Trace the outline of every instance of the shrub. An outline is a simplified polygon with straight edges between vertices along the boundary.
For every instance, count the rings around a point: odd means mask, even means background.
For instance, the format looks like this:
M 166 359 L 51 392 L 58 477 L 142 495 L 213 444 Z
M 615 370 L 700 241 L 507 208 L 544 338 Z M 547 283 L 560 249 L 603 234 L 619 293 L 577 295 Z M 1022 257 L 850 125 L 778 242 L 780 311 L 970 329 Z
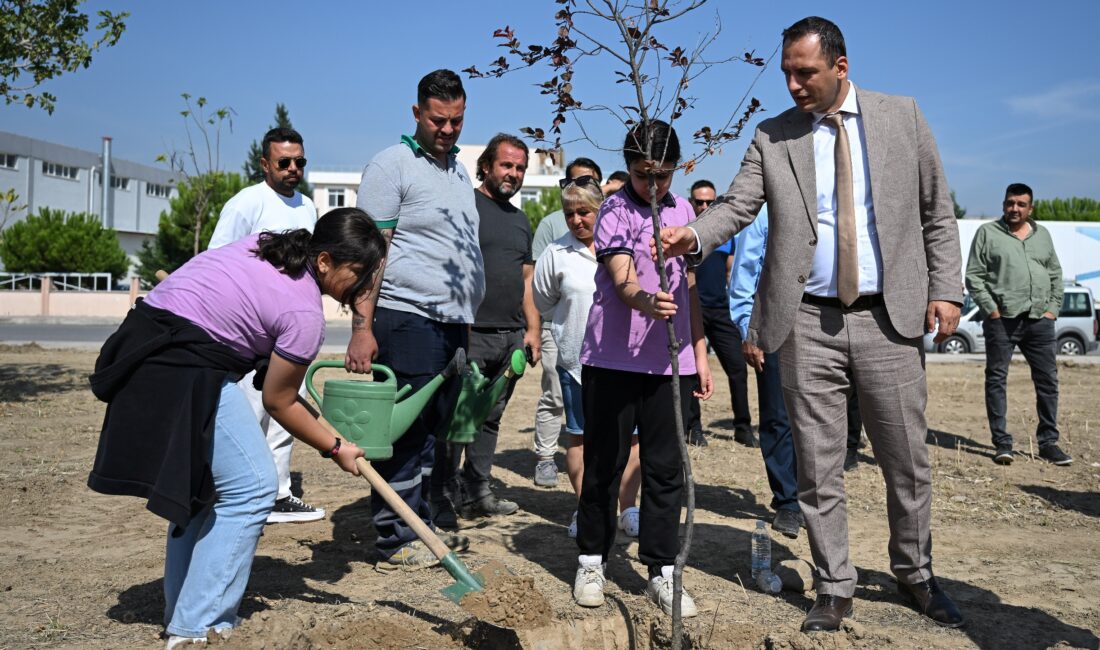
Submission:
M 126 275 L 131 262 L 118 242 L 114 229 L 103 228 L 98 216 L 85 213 L 71 213 L 43 208 L 35 215 L 31 215 L 5 230 L 0 241 L 0 258 L 9 272 L 33 272 L 109 273 L 117 278 Z

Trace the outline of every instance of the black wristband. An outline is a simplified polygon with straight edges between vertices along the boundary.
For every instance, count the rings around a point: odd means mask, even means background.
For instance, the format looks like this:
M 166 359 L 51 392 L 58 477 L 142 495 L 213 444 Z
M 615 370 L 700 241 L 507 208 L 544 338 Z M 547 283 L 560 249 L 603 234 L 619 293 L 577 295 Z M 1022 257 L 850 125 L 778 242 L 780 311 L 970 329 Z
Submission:
M 339 437 L 336 437 L 334 446 L 329 450 L 320 452 L 321 457 L 328 459 L 330 459 L 337 455 L 341 447 L 342 441 Z

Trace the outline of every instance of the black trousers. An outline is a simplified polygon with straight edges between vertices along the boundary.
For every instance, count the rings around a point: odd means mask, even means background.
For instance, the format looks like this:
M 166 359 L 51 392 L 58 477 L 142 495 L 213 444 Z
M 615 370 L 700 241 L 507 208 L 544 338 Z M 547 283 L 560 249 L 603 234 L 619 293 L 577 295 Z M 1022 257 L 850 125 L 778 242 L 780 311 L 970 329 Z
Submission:
M 1007 378 L 1013 350 L 1018 346 L 1029 366 L 1035 391 L 1038 420 L 1036 438 L 1040 448 L 1057 443 L 1059 438 L 1057 423 L 1058 395 L 1059 391 L 1057 371 L 1055 321 L 1047 318 L 1003 317 L 996 319 L 986 319 L 983 323 L 986 345 L 985 399 L 988 419 L 994 445 L 1012 447 L 1013 439 L 1007 428 Z
M 741 350 L 742 340 L 739 328 L 731 321 L 728 309 L 703 307 L 701 311 L 702 315 L 705 335 L 728 379 L 733 416 L 733 424 L 735 431 L 751 432 L 752 421 L 747 392 L 747 366 Z M 701 413 L 698 399 L 691 397 L 691 415 L 689 429 L 701 427 Z
M 606 561 L 615 538 L 619 484 L 628 459 L 633 431 L 637 426 L 641 467 L 641 512 L 639 542 L 639 560 L 650 568 L 673 564 L 679 549 L 679 529 L 683 478 L 679 445 L 676 437 L 672 395 L 672 377 L 599 368 L 585 365 L 582 370 L 582 390 L 585 420 L 584 437 L 584 473 L 578 515 L 578 547 L 582 555 L 601 555 Z M 681 396 L 680 410 L 685 423 L 689 422 L 691 391 L 698 381 L 697 375 L 679 377 Z

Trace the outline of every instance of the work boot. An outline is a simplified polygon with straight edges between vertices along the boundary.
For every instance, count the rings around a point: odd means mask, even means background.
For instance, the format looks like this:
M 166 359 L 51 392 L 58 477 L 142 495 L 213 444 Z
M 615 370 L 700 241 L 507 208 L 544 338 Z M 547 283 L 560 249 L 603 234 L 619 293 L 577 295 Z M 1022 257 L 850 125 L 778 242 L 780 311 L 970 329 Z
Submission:
M 476 500 L 463 505 L 459 514 L 465 519 L 471 520 L 483 517 L 503 516 L 515 513 L 519 508 L 518 504 L 509 500 L 500 499 L 491 493 Z
M 436 527 L 446 530 L 456 530 L 458 527 L 457 515 L 453 506 L 449 499 L 444 498 L 440 501 L 433 501 L 430 505 L 432 520 Z

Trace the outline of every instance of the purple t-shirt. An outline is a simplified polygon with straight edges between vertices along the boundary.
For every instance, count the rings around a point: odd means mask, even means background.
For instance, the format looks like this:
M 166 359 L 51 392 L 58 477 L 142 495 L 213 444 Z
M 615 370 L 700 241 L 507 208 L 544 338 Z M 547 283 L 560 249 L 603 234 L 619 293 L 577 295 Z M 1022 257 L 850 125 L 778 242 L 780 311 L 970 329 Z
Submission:
M 632 309 L 619 299 L 606 266 L 601 263 L 596 270 L 594 301 L 589 313 L 580 358 L 583 365 L 648 374 L 672 374 L 668 353 L 668 332 L 666 322 L 652 319 L 644 313 Z M 623 254 L 632 255 L 639 284 L 646 292 L 657 292 L 660 286 L 659 274 L 650 252 L 650 241 L 653 236 L 651 210 L 632 192 L 622 191 L 611 196 L 603 203 L 596 221 L 594 237 L 597 260 L 602 262 L 608 255 Z M 682 256 L 666 259 L 666 270 L 678 313 L 673 317 L 675 331 L 680 343 L 679 370 L 681 375 L 695 374 L 696 370 L 691 334 L 687 266 Z M 663 227 L 682 226 L 694 219 L 694 212 L 685 198 L 668 193 L 662 201 L 661 218 Z
M 253 234 L 220 248 L 208 250 L 193 258 L 153 289 L 144 300 L 151 306 L 169 311 L 194 323 L 220 342 L 248 358 L 267 357 L 274 353 L 296 364 L 308 364 L 317 356 L 324 339 L 325 325 L 320 288 L 311 272 L 306 272 L 296 279 L 281 272 L 271 264 L 251 252 L 257 245 L 259 234 Z

